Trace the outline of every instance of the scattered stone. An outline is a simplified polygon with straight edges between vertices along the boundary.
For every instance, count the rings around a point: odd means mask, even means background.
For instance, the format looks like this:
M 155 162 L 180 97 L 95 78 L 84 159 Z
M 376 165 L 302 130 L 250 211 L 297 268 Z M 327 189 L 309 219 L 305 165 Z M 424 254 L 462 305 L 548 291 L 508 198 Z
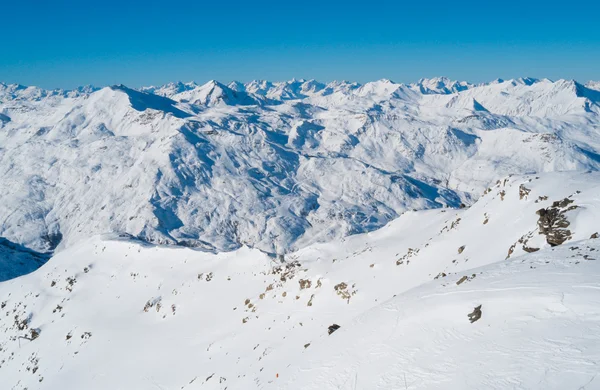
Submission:
M 599 238 L 599 233 L 597 232 L 595 233 L 593 233 L 590 237 L 590 239 L 595 239 Z
M 309 279 L 300 279 L 299 281 L 300 289 L 307 289 L 311 287 L 312 283 Z
M 464 245 L 458 248 L 458 254 L 461 254 L 464 250 L 466 247 L 466 245 Z
M 156 307 L 156 311 L 159 312 L 161 307 L 161 298 L 159 297 L 157 298 L 153 298 L 152 300 L 148 300 L 145 305 L 143 309 L 144 312 L 148 312 L 152 307 Z
M 466 281 L 468 281 L 474 279 L 476 276 L 476 274 L 472 274 L 471 277 L 470 277 L 466 275 L 460 278 L 456 283 L 456 285 L 459 285 Z
M 76 279 L 73 277 L 68 277 L 66 278 L 67 286 L 64 288 L 70 292 L 72 292 L 74 284 L 76 283 Z
M 540 250 L 540 248 L 530 247 L 524 245 L 522 248 L 525 252 L 532 253 Z
M 480 306 L 475 307 L 473 311 L 469 314 L 468 315 L 470 323 L 473 323 L 477 321 L 481 318 L 482 313 L 481 309 L 482 305 L 478 305 Z
M 340 328 L 340 326 L 334 323 L 328 327 L 328 334 L 330 335 L 334 332 Z
M 522 183 L 519 188 L 519 197 L 521 201 L 524 197 L 526 200 L 529 193 L 530 193 L 531 189 L 526 188 Z
M 285 282 L 289 279 L 293 279 L 298 271 L 301 264 L 296 260 L 289 262 L 284 265 L 277 266 L 272 269 L 271 273 L 280 275 L 280 281 Z
M 353 295 L 357 292 L 355 291 L 350 292 L 348 289 L 348 285 L 344 282 L 342 282 L 334 286 L 334 289 L 339 296 L 343 299 L 346 299 L 348 303 L 352 295 Z
M 40 334 L 40 329 L 30 329 L 30 336 L 31 340 L 34 340 L 38 338 Z
M 415 256 L 419 253 L 419 249 L 415 248 L 416 249 L 410 248 L 408 248 L 407 253 L 396 261 L 396 265 L 401 265 L 405 263 L 408 265 L 410 261 L 407 259 L 409 259 L 414 256 Z
M 509 247 L 508 253 L 506 259 L 510 258 L 510 257 L 513 253 L 516 246 L 516 242 L 515 244 L 511 245 L 511 247 Z
M 309 347 L 310 345 L 310 343 L 308 343 L 304 345 L 304 347 L 305 349 Z

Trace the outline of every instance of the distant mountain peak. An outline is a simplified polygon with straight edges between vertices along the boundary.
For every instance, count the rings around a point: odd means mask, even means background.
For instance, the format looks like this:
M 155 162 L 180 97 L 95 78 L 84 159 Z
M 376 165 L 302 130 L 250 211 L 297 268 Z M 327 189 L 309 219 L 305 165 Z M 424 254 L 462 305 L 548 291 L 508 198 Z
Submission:
M 409 85 L 414 89 L 417 90 L 421 93 L 426 94 L 449 94 L 458 92 L 466 90 L 475 86 L 465 81 L 455 81 L 450 79 L 446 77 L 434 77 L 436 78 L 424 79 L 420 79 L 417 83 Z

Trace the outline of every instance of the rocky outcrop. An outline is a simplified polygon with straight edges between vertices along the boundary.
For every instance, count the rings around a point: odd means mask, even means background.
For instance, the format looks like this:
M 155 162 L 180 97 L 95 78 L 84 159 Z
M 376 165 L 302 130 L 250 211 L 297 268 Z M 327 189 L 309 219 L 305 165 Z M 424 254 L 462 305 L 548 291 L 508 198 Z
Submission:
M 561 245 L 564 242 L 572 237 L 572 232 L 568 228 L 570 224 L 565 214 L 569 211 L 578 207 L 570 204 L 574 201 L 573 200 L 566 198 L 560 201 L 556 201 L 548 208 L 538 210 L 536 213 L 539 215 L 538 224 L 539 233 L 545 235 L 547 243 L 553 246 Z

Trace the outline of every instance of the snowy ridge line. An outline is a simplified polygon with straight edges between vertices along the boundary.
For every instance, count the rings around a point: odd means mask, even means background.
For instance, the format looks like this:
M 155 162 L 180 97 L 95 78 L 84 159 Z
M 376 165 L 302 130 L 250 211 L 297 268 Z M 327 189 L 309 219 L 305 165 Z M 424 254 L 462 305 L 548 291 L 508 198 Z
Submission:
M 329 83 L 322 83 L 315 80 L 293 79 L 288 81 L 274 82 L 263 80 L 255 80 L 245 83 L 235 81 L 225 84 L 212 80 L 204 84 L 200 84 L 194 81 L 186 82 L 172 82 L 159 86 L 147 86 L 138 88 L 139 91 L 169 97 L 181 93 L 199 88 L 205 89 L 217 86 L 225 86 L 235 92 L 245 92 L 257 95 L 284 98 L 297 97 L 307 97 L 306 93 L 313 94 L 320 92 L 324 94 L 342 86 L 346 88 L 353 89 L 361 87 L 360 83 L 341 81 L 333 81 Z M 424 94 L 452 94 L 476 87 L 483 87 L 494 84 L 498 84 L 507 82 L 528 85 L 540 82 L 554 82 L 548 79 L 538 79 L 527 77 L 508 80 L 497 79 L 490 82 L 475 84 L 465 81 L 455 81 L 445 77 L 423 78 L 414 83 L 403 84 L 384 79 L 365 84 L 387 82 L 406 87 Z M 52 96 L 73 97 L 89 94 L 101 89 L 91 85 L 81 86 L 71 90 L 59 89 L 45 89 L 33 86 L 27 86 L 0 82 L 0 92 L 7 98 L 21 98 L 38 99 Z M 600 90 L 600 81 L 589 81 L 584 84 L 589 89 Z

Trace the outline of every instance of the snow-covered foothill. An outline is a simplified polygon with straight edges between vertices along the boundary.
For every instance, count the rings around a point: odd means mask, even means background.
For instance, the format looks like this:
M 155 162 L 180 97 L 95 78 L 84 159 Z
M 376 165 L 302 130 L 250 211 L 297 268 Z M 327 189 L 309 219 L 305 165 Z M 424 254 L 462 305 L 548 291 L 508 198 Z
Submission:
M 0 284 L 0 379 L 13 389 L 45 389 L 64 388 L 293 389 L 504 388 L 508 387 L 558 389 L 568 386 L 594 388 L 599 358 L 600 299 L 598 219 L 600 215 L 600 174 L 564 172 L 499 178 L 472 207 L 409 211 L 377 231 L 308 245 L 281 258 L 247 247 L 214 254 L 187 248 L 151 245 L 127 235 L 95 236 L 58 251 L 46 264 L 33 273 Z M 565 240 L 559 245 L 553 241 L 558 236 Z

